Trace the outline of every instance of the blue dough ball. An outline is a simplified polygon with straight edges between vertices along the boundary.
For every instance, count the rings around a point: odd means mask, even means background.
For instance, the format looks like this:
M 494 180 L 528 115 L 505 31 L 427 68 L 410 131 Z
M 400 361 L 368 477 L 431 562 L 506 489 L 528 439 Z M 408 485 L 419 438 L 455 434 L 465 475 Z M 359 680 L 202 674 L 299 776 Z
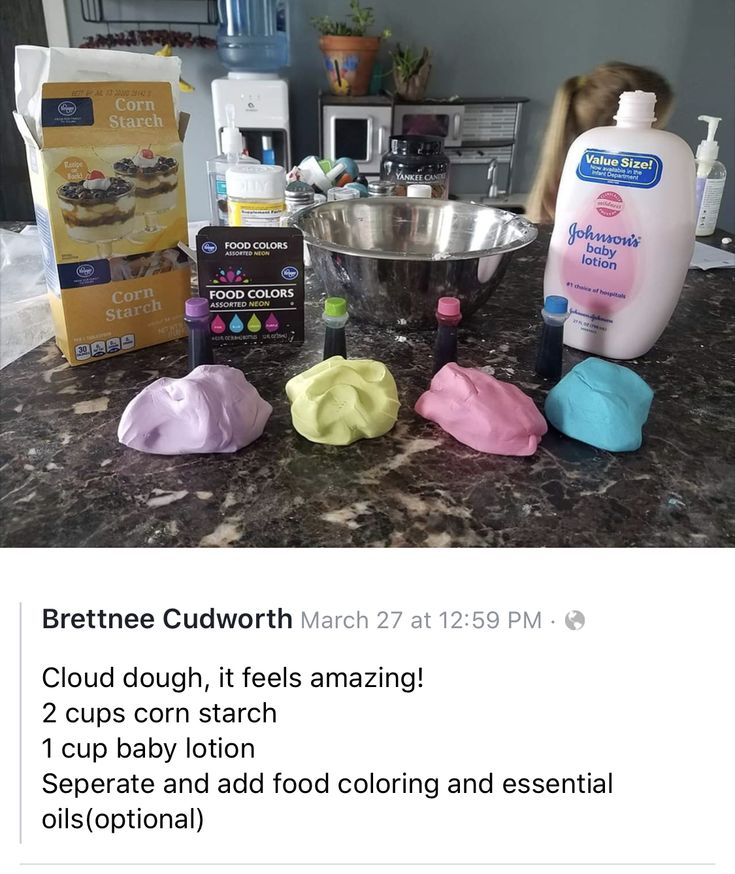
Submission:
M 353 180 L 359 175 L 359 168 L 357 163 L 354 159 L 345 157 L 339 157 L 335 163 L 336 164 L 340 163 L 344 165 L 344 172 L 351 176 Z
M 545 415 L 549 422 L 563 434 L 607 451 L 618 452 L 638 450 L 642 442 L 642 428 L 647 419 L 654 393 L 648 384 L 631 369 L 597 358 L 589 358 L 577 365 L 548 393 L 545 404 Z

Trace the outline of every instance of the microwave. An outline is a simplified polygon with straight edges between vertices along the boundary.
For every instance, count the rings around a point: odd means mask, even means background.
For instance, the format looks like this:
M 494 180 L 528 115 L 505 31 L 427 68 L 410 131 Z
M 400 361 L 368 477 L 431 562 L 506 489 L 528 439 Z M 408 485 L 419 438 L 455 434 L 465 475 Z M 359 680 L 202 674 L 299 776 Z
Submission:
M 443 139 L 445 152 L 452 165 L 477 165 L 477 170 L 463 171 L 462 180 L 475 196 L 490 197 L 492 189 L 505 196 L 512 192 L 513 174 L 523 104 L 529 100 L 523 97 L 473 97 L 456 99 L 428 99 L 420 103 L 395 102 L 393 116 L 393 135 L 417 134 L 438 136 Z M 485 191 L 480 196 L 479 191 L 484 187 Z M 456 189 L 452 188 L 452 193 L 457 194 Z
M 465 112 L 465 106 L 461 104 L 443 104 L 436 102 L 414 103 L 398 103 L 394 106 L 392 131 L 394 135 L 426 135 L 442 137 L 445 147 L 457 147 L 462 145 L 463 139 L 463 123 Z
M 339 97 L 322 93 L 319 98 L 320 156 L 333 160 L 343 157 L 351 157 L 357 162 L 364 175 L 380 175 L 381 156 L 389 150 L 393 108 L 391 99 L 380 95 L 359 98 Z
M 529 99 L 521 97 L 488 97 L 484 98 L 464 98 L 451 100 L 429 99 L 420 103 L 397 102 L 394 107 L 392 131 L 394 135 L 418 134 L 440 136 L 444 141 L 444 147 L 452 150 L 450 158 L 458 163 L 482 163 L 482 149 L 507 148 L 517 144 L 522 106 Z

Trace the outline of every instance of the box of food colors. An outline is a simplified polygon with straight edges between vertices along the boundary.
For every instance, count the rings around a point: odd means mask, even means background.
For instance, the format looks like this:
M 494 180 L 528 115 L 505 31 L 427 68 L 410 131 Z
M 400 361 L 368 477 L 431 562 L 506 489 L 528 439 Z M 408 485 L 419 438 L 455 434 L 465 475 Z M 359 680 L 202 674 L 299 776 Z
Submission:
M 187 260 L 176 244 L 188 238 L 183 163 L 183 140 L 187 117 L 178 111 L 178 60 L 108 51 L 48 49 L 20 46 L 16 50 L 16 122 L 25 141 L 36 219 L 43 248 L 49 297 L 58 345 L 70 364 L 76 365 L 184 336 L 183 310 L 190 287 L 190 272 Z

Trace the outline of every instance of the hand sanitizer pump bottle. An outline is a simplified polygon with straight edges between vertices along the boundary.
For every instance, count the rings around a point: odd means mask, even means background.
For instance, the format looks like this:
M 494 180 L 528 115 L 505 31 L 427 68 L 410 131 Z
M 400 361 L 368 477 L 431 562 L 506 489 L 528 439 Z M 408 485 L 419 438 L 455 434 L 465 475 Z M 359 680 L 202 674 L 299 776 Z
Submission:
M 210 196 L 210 208 L 211 224 L 215 226 L 228 226 L 228 206 L 226 188 L 226 173 L 228 168 L 238 163 L 259 163 L 256 159 L 249 157 L 243 153 L 245 143 L 241 131 L 235 124 L 235 108 L 233 104 L 228 104 L 225 108 L 227 122 L 227 126 L 223 128 L 220 135 L 221 145 L 221 153 L 207 161 L 207 167 Z
M 708 123 L 708 137 L 701 141 L 696 151 L 697 177 L 696 181 L 697 215 L 696 236 L 712 235 L 716 226 L 727 174 L 725 166 L 718 160 L 719 147 L 714 138 L 721 118 L 704 115 L 699 115 L 698 120 Z

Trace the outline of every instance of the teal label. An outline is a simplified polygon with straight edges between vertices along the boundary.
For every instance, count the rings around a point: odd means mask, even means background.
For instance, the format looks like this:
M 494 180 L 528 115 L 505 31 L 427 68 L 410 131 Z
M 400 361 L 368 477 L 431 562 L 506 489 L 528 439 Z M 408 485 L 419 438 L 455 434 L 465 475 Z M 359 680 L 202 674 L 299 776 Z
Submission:
M 226 178 L 224 174 L 217 174 L 215 178 L 215 193 L 217 204 L 217 212 L 220 226 L 225 226 L 229 224 L 228 213 L 228 207 L 226 185 Z
M 655 187 L 661 179 L 664 162 L 657 156 L 652 154 L 625 152 L 612 152 L 595 149 L 586 149 L 582 156 L 576 171 L 577 178 L 584 181 L 616 186 L 649 189 Z

